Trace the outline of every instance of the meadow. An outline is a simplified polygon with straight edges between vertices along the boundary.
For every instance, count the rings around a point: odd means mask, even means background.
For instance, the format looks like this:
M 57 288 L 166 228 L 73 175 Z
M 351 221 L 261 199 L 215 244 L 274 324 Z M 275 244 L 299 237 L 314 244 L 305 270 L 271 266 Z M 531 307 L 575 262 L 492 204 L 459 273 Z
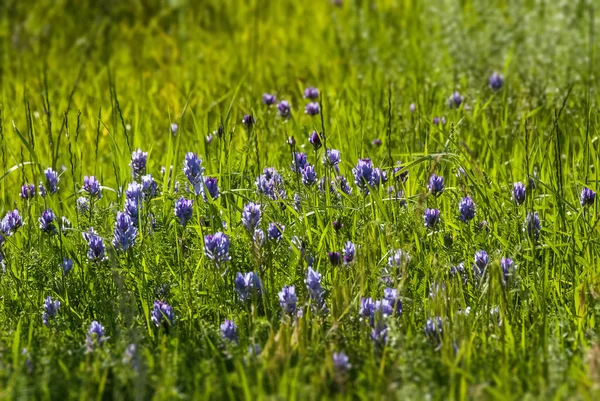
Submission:
M 263 0 L 31 1 L 3 0 L 0 9 L 0 399 L 113 400 L 245 400 L 390 399 L 425 400 L 592 400 L 600 398 L 600 343 L 595 319 L 600 317 L 598 174 L 599 154 L 597 1 L 358 0 L 286 1 Z

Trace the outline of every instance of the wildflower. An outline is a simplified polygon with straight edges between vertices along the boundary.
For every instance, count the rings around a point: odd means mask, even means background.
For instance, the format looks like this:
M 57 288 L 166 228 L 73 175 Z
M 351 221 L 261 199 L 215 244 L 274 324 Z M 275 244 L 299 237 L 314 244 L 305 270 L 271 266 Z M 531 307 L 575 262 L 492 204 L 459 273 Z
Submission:
M 95 232 L 93 228 L 90 228 L 89 232 L 82 233 L 83 238 L 88 244 L 88 259 L 95 261 L 102 261 L 106 259 L 105 252 L 105 247 L 102 238 L 98 236 Z
M 294 137 L 293 136 L 289 136 L 286 142 L 292 149 L 296 144 L 296 141 Z
M 297 303 L 297 299 L 294 286 L 284 286 L 282 290 L 278 294 L 279 301 L 280 305 L 285 313 L 291 314 L 296 311 Z
M 373 146 L 378 147 L 382 146 L 382 140 L 378 138 L 374 139 L 373 139 L 371 143 Z
M 378 186 L 386 182 L 387 182 L 387 177 L 385 172 L 378 168 L 374 168 L 373 171 L 372 176 L 372 180 L 371 185 L 374 186 Z
M 345 176 L 341 175 L 337 177 L 336 178 L 337 185 L 340 190 L 347 195 L 351 195 L 353 191 L 351 187 L 349 186 Z
M 55 219 L 56 219 L 55 215 L 51 209 L 47 209 L 42 212 L 42 215 L 38 218 L 40 230 L 51 235 L 56 234 L 57 230 L 54 224 Z
M 158 185 L 150 173 L 141 177 L 142 187 L 142 191 L 144 199 L 148 200 L 153 199 L 157 195 L 158 191 Z
M 432 174 L 429 180 L 429 184 L 427 186 L 429 192 L 436 197 L 442 194 L 442 193 L 444 189 L 444 177 L 438 176 L 436 174 Z
M 289 118 L 291 115 L 291 107 L 288 101 L 287 100 L 283 100 L 277 104 L 278 113 L 281 117 L 285 118 Z
M 508 281 L 509 277 L 512 273 L 514 269 L 514 263 L 512 259 L 508 258 L 502 257 L 500 261 L 500 265 L 502 269 L 503 275 L 503 283 L 505 286 Z
M 323 163 L 324 165 L 333 167 L 338 174 L 339 172 L 339 168 L 338 166 L 341 161 L 341 153 L 339 150 L 327 148 L 326 153 L 323 157 Z
M 532 236 L 537 240 L 539 237 L 539 233 L 541 229 L 541 226 L 538 214 L 538 212 L 529 212 L 526 217 L 526 229 L 528 236 Z
M 268 234 L 268 238 L 273 241 L 279 242 L 282 239 L 285 226 L 282 225 L 278 223 L 276 223 L 270 222 L 268 228 L 267 232 Z
M 35 195 L 35 185 L 31 184 L 23 184 L 21 188 L 20 195 L 20 197 L 24 200 L 32 199 Z
M 315 150 L 319 149 L 322 145 L 321 138 L 318 132 L 313 130 L 309 137 L 309 141 Z
M 62 263 L 59 264 L 59 267 L 61 267 L 63 271 L 63 275 L 67 275 L 72 269 L 73 265 L 73 261 L 74 260 L 64 257 Z
M 241 301 L 245 301 L 253 296 L 261 293 L 262 289 L 262 284 L 257 274 L 253 272 L 249 272 L 244 274 L 238 272 L 234 280 L 235 290 L 238 294 Z
M 132 224 L 132 220 L 128 214 L 120 212 L 117 212 L 117 214 L 114 231 L 114 237 L 112 242 L 116 249 L 121 250 L 126 250 L 135 245 L 135 239 L 137 235 L 137 228 Z
M 328 252 L 328 258 L 330 262 L 333 266 L 337 266 L 339 265 L 341 260 L 339 252 Z
M 324 291 L 321 285 L 321 274 L 314 270 L 309 265 L 306 277 L 305 282 L 310 298 L 317 307 L 320 308 L 323 306 L 323 299 Z
M 317 181 L 317 177 L 314 166 L 313 166 L 309 164 L 305 166 L 305 167 L 302 171 L 302 183 L 307 186 L 311 186 L 315 184 Z
M 79 214 L 84 214 L 88 212 L 90 207 L 88 198 L 82 196 L 77 199 L 76 204 L 76 209 Z
M 244 115 L 243 119 L 242 120 L 242 124 L 248 128 L 250 128 L 255 124 L 255 120 L 253 116 L 251 115 Z
M 204 180 L 204 184 L 209 194 L 213 200 L 219 198 L 219 194 L 218 179 L 217 177 L 205 177 Z
M 475 253 L 474 260 L 473 271 L 476 278 L 482 277 L 488 264 L 489 258 L 487 252 L 483 250 L 480 250 Z
M 515 201 L 517 205 L 522 205 L 526 198 L 526 187 L 520 182 L 515 182 L 513 186 L 513 198 Z
M 132 152 L 131 160 L 129 165 L 131 170 L 132 178 L 136 180 L 140 178 L 141 176 L 145 174 L 148 154 L 147 152 L 143 152 L 139 147 L 138 150 Z
M 372 329 L 371 336 L 372 341 L 377 344 L 385 344 L 387 341 L 387 337 L 389 329 L 388 329 L 387 325 L 386 325 L 381 322 L 377 323 L 377 325 L 376 323 Z
M 341 352 L 335 352 L 337 353 L 333 353 L 332 360 L 336 371 L 341 372 L 345 372 L 351 369 L 351 365 L 349 362 L 349 358 L 345 353 Z
M 392 308 L 397 314 L 401 314 L 402 312 L 402 302 L 400 298 L 398 297 L 398 293 L 397 289 L 393 288 L 385 288 L 384 291 L 384 299 L 388 301 L 389 304 Z
M 59 300 L 54 300 L 49 296 L 45 299 L 43 307 L 44 311 L 42 315 L 42 319 L 43 323 L 46 327 L 49 327 L 49 319 L 56 317 L 56 316 L 61 304 Z
M 343 255 L 344 264 L 347 265 L 353 262 L 355 257 L 356 248 L 354 243 L 350 241 L 347 241 L 344 246 Z
M 175 123 L 171 123 L 170 126 L 172 134 L 175 135 L 177 134 L 179 126 Z
M 257 177 L 255 184 L 259 193 L 267 196 L 273 200 L 281 199 L 285 199 L 287 196 L 284 185 L 283 179 L 279 173 L 273 168 L 266 168 L 263 170 L 263 174 Z
M 101 187 L 99 181 L 93 176 L 85 176 L 84 179 L 83 189 L 90 197 L 94 197 L 98 199 L 100 199 L 102 195 L 101 194 Z
M 270 106 L 276 103 L 276 95 L 265 93 L 264 92 L 262 99 L 263 103 L 268 106 Z
M 581 192 L 580 197 L 580 203 L 582 207 L 594 205 L 593 204 L 595 200 L 596 194 L 593 190 L 589 189 L 591 188 L 584 187 Z
M 265 241 L 265 234 L 263 230 L 258 228 L 256 229 L 255 229 L 252 237 L 254 244 L 259 248 L 263 246 Z
M 318 115 L 320 112 L 320 107 L 319 103 L 315 102 L 310 102 L 312 103 L 308 103 L 305 107 L 305 114 L 312 116 Z
M 401 161 L 396 162 L 396 167 L 394 167 L 393 171 L 393 175 L 397 182 L 398 181 L 404 183 L 407 181 L 409 173 L 408 170 L 406 170 Z
M 433 120 L 433 124 L 437 126 L 438 124 L 439 126 L 439 117 L 434 117 Z
M 364 195 L 367 195 L 369 192 L 369 186 L 372 185 L 373 179 L 373 165 L 370 159 L 359 159 L 359 160 L 356 166 L 352 171 L 355 179 L 355 183 L 359 188 Z
M 206 136 L 206 142 L 207 144 L 211 144 L 213 140 L 213 134 L 211 133 Z
M 430 229 L 434 229 L 436 227 L 440 220 L 440 213 L 438 209 L 432 209 L 426 208 L 424 214 L 424 222 L 426 227 Z
M 230 242 L 228 236 L 221 232 L 218 232 L 213 235 L 207 235 L 204 237 L 205 245 L 205 254 L 207 258 L 214 261 L 218 265 L 228 261 L 232 258 L 229 256 Z
M 137 204 L 142 201 L 144 195 L 143 190 L 143 186 L 139 183 L 134 181 L 134 182 L 129 183 L 125 195 L 126 195 L 126 199 L 134 201 Z
M 185 157 L 183 171 L 187 178 L 190 184 L 194 187 L 194 191 L 195 195 L 200 195 L 203 189 L 203 185 L 202 178 L 205 170 L 202 166 L 202 159 L 192 152 L 188 152 Z
M 359 313 L 362 317 L 370 318 L 375 312 L 375 303 L 372 298 L 368 297 L 365 298 L 363 297 L 360 302 L 360 306 Z
M 498 90 L 502 88 L 504 81 L 504 79 L 502 75 L 495 72 L 493 72 L 491 76 L 489 78 L 489 87 L 494 90 Z
M 141 208 L 137 202 L 135 200 L 131 199 L 126 199 L 125 204 L 124 210 L 127 215 L 129 215 L 133 224 L 136 225 L 138 224 L 139 216 L 139 209 Z
M 458 207 L 459 209 L 459 216 L 462 221 L 466 223 L 470 222 L 475 216 L 476 212 L 475 204 L 469 196 L 465 196 L 459 203 Z
M 224 338 L 228 340 L 233 342 L 237 342 L 237 326 L 231 320 L 227 319 L 220 326 L 220 331 Z
M 391 250 L 388 260 L 388 266 L 392 268 L 394 267 L 401 268 L 409 263 L 411 259 L 410 255 L 405 251 L 401 249 Z
M 93 321 L 90 326 L 87 333 L 86 338 L 86 346 L 88 351 L 92 351 L 96 345 L 102 346 L 106 339 L 109 339 L 105 335 L 105 330 L 103 326 L 99 323 L 97 321 Z
M 175 203 L 175 215 L 179 220 L 181 226 L 185 227 L 187 223 L 191 218 L 193 213 L 193 200 L 189 200 L 184 198 L 185 197 L 180 197 Z
M 11 211 L 8 211 L 0 223 L 0 230 L 7 236 L 12 236 L 17 230 L 19 228 L 23 225 L 22 219 L 17 208 Z
M 42 182 L 40 180 L 39 187 L 39 194 L 42 198 L 46 198 L 45 197 L 47 193 L 45 188 Z
M 243 225 L 247 232 L 252 233 L 260 224 L 262 214 L 261 210 L 260 205 L 252 202 L 248 202 L 244 207 L 241 220 Z
M 410 112 L 413 113 L 415 112 L 416 108 L 415 104 L 413 103 L 411 103 L 409 107 Z
M 151 313 L 151 319 L 156 327 L 168 327 L 174 324 L 175 317 L 174 312 L 171 306 L 165 302 L 155 299 L 153 309 Z
M 304 94 L 304 98 L 305 98 L 313 100 L 318 98 L 319 96 L 319 92 L 317 88 L 311 87 L 309 87 L 305 89 Z
M 450 96 L 449 100 L 448 105 L 449 103 L 449 108 L 459 108 L 463 101 L 463 98 L 458 91 L 456 91 Z
M 442 320 L 439 316 L 436 318 L 431 318 L 427 319 L 425 326 L 425 335 L 436 343 L 440 343 L 442 338 L 443 333 Z

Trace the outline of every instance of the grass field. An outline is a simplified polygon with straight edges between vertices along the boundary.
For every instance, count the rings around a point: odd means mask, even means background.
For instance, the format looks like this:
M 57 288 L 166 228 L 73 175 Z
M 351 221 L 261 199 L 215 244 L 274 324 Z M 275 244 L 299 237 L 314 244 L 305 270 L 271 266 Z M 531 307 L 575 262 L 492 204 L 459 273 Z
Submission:
M 263 0 L 33 1 L 3 0 L 0 11 L 0 398 L 73 400 L 271 399 L 275 400 L 362 399 L 594 400 L 600 398 L 600 343 L 596 319 L 600 317 L 600 239 L 597 201 L 599 153 L 597 1 L 356 0 L 286 1 Z

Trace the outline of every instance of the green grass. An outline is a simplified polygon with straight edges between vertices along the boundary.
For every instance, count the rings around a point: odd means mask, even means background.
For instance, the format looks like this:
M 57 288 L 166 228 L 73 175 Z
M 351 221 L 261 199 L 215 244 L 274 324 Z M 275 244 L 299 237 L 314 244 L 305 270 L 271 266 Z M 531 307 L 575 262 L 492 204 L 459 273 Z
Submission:
M 0 217 L 17 207 L 25 223 L 2 247 L 6 269 L 0 276 L 0 399 L 486 399 L 597 399 L 600 395 L 600 349 L 596 319 L 600 317 L 598 205 L 583 209 L 578 198 L 584 185 L 597 190 L 598 138 L 600 134 L 595 2 L 346 0 L 338 7 L 327 1 L 232 0 L 120 2 L 6 1 L 0 8 Z M 132 150 L 149 151 L 148 169 L 160 186 L 159 196 L 144 204 L 136 245 L 126 253 L 111 246 L 116 213 L 123 210 Z M 361 297 L 383 297 L 382 273 L 391 250 L 402 248 L 412 256 L 395 283 L 403 303 L 403 314 L 386 319 L 390 329 L 386 345 L 372 343 L 370 325 L 358 316 Z M 325 149 L 314 152 L 307 138 L 313 129 L 325 134 L 326 146 L 342 151 L 341 171 L 353 187 L 353 195 L 324 195 L 315 187 L 304 187 L 290 168 L 291 156 L 287 138 L 293 136 L 321 177 L 335 174 L 320 162 Z M 185 190 L 184 157 L 189 150 L 202 156 L 206 175 L 219 178 L 220 198 L 209 202 L 195 196 L 193 218 L 184 229 L 174 217 L 174 203 Z M 275 221 L 286 226 L 283 241 L 256 248 L 241 224 L 241 210 L 249 200 L 262 203 L 262 228 Z M 388 185 L 363 197 L 353 182 L 352 168 L 365 156 L 389 175 Z M 285 180 L 286 208 L 256 192 L 254 182 L 264 167 L 275 167 Z M 21 184 L 39 182 L 48 166 L 61 172 L 58 194 L 23 202 L 18 196 Z M 205 256 L 203 236 L 221 230 L 231 238 L 231 261 L 218 270 Z M 329 313 L 312 313 L 304 280 L 310 256 L 322 278 Z M 233 278 L 236 272 L 258 271 L 264 285 L 263 297 L 243 304 L 234 291 Z M 103 196 L 85 215 L 75 211 L 84 176 L 95 175 L 103 185 Z M 276 294 L 285 285 L 295 285 L 304 315 L 298 319 L 283 315 Z M 105 239 L 108 261 L 89 262 L 82 234 L 92 226 Z M 52 236 L 38 230 L 38 218 L 46 207 L 71 221 L 72 227 Z M 153 301 L 161 297 L 174 307 L 176 322 L 169 330 L 157 329 L 151 320 Z M 404 188 L 406 208 L 386 192 L 396 162 L 401 160 L 410 174 Z M 350 267 L 330 265 L 327 252 L 341 250 L 348 239 L 357 244 L 356 262 Z M 286 121 L 261 103 L 265 91 L 291 101 L 293 117 Z M 309 85 L 321 90 L 322 118 L 305 116 L 302 92 Z M 86 352 L 85 336 L 93 319 L 103 324 L 109 339 L 92 352 Z M 536 173 L 538 177 L 523 206 L 511 200 L 513 182 L 525 182 Z M 483 280 L 477 283 L 471 273 L 474 254 L 483 248 L 491 259 Z M 458 218 L 458 202 L 468 194 L 477 204 L 476 218 L 468 225 Z M 61 300 L 61 308 L 47 329 L 41 321 L 45 297 Z M 439 316 L 443 322 L 443 336 L 439 344 L 424 335 L 426 320 Z M 526 214 L 537 210 L 542 228 L 538 241 L 523 231 Z M 443 220 L 435 233 L 423 227 L 424 208 L 439 208 Z M 445 177 L 447 189 L 436 200 L 425 187 L 432 172 Z M 236 322 L 240 344 L 224 341 L 218 327 L 227 318 Z M 353 366 L 346 375 L 334 370 L 331 354 L 344 350 Z M 512 257 L 518 269 L 506 285 L 502 284 L 501 257 Z M 493 70 L 505 75 L 504 89 L 494 92 L 487 85 Z M 457 89 L 468 107 L 449 110 L 447 99 Z M 450 276 L 450 267 L 464 261 L 469 282 Z M 74 260 L 73 270 L 64 277 L 59 264 L 64 256 Z M 250 132 L 240 124 L 244 114 L 253 114 L 257 123 Z M 444 283 L 444 295 L 429 297 L 431 284 Z M 305 258 L 291 240 L 295 235 L 306 242 Z M 128 344 L 137 344 L 133 362 L 123 358 Z M 172 180 L 160 173 L 161 167 L 173 165 Z M 293 194 L 301 194 L 301 209 L 293 209 Z M 337 234 L 331 225 L 335 219 L 345 224 Z M 445 116 L 447 124 L 435 126 L 432 118 Z M 261 348 L 257 357 L 247 351 L 255 343 Z M 224 135 L 205 140 L 222 125 Z M 459 166 L 467 172 L 462 180 L 456 176 Z M 171 122 L 179 125 L 176 136 L 171 134 Z M 484 219 L 490 230 L 477 229 Z

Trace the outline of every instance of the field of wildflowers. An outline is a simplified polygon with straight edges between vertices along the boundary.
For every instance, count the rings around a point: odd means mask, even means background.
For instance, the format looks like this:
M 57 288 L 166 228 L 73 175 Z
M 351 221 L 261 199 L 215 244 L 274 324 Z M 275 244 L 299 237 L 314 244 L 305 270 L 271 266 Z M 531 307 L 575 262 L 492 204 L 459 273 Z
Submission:
M 599 211 L 597 202 L 599 151 L 597 5 L 594 1 L 352 0 L 293 2 L 271 0 L 38 1 L 6 0 L 0 11 L 0 399 L 210 400 L 399 399 L 419 400 L 596 399 L 600 396 L 600 341 L 596 318 L 600 318 Z

